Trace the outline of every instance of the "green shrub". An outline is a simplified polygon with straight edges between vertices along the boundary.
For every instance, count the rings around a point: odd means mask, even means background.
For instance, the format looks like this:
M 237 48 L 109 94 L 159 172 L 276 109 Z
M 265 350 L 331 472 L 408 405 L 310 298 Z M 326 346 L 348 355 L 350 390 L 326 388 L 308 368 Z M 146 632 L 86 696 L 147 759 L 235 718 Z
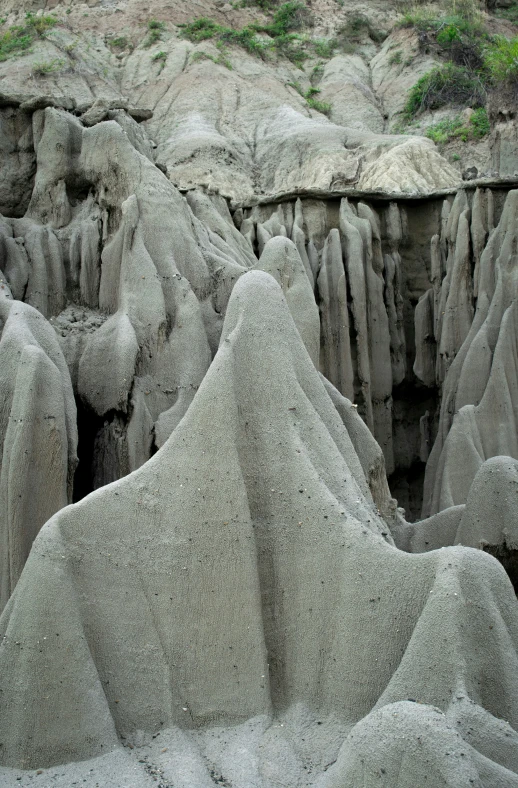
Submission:
M 477 5 L 473 0 L 450 0 L 448 7 L 441 12 L 427 9 L 405 14 L 399 22 L 400 26 L 413 27 L 418 31 L 420 48 L 427 51 L 431 48 L 446 59 L 479 72 L 483 66 L 482 50 L 485 43 L 490 39 Z
M 307 57 L 304 40 L 299 35 L 290 33 L 275 37 L 273 40 L 273 47 L 277 54 L 284 57 L 289 60 L 298 67 L 302 67 Z
M 185 37 L 194 42 L 199 42 L 204 40 L 215 39 L 224 44 L 233 44 L 240 47 L 253 54 L 262 55 L 270 45 L 257 36 L 257 30 L 251 26 L 247 26 L 239 30 L 219 25 L 215 22 L 207 18 L 199 18 L 190 23 L 185 24 L 180 26 Z
M 481 107 L 476 109 L 470 120 L 470 124 L 472 128 L 472 133 L 475 139 L 480 139 L 487 135 L 490 131 L 490 123 L 487 111 L 486 111 L 485 107 Z
M 212 39 L 223 45 L 236 45 L 255 55 L 264 56 L 270 51 L 275 50 L 299 66 L 307 56 L 304 50 L 304 39 L 299 35 L 290 31 L 300 28 L 307 17 L 307 10 L 303 3 L 297 2 L 283 3 L 275 12 L 272 22 L 265 25 L 251 24 L 239 30 L 220 25 L 214 21 L 205 17 L 199 18 L 179 26 L 184 36 L 194 42 Z M 261 38 L 260 33 L 266 34 L 269 38 Z
M 507 81 L 513 81 L 518 79 L 518 37 L 511 39 L 507 39 L 498 35 L 486 49 L 484 58 L 485 64 L 491 79 L 496 83 Z
M 220 30 L 224 29 L 214 21 L 204 17 L 196 19 L 193 22 L 180 25 L 184 36 L 193 42 L 201 42 L 199 41 L 210 39 L 218 35 Z
M 127 37 L 121 36 L 116 38 L 110 39 L 109 44 L 111 46 L 118 49 L 125 49 L 129 47 L 130 43 Z
M 304 97 L 306 100 L 309 107 L 318 111 L 326 115 L 330 114 L 332 107 L 330 103 L 319 101 L 315 97 L 321 92 L 319 88 L 311 87 L 305 92 Z
M 25 23 L 26 27 L 31 28 L 39 37 L 44 37 L 47 31 L 52 28 L 57 24 L 57 19 L 50 15 L 36 16 L 28 11 L 25 18 Z
M 23 25 L 13 25 L 0 36 L 0 61 L 4 61 L 13 56 L 19 55 L 29 50 L 34 40 L 38 37 L 45 37 L 46 33 L 57 24 L 57 20 L 52 16 L 48 16 L 35 17 L 32 13 L 27 13 Z
M 398 50 L 390 56 L 389 61 L 388 60 L 390 66 L 395 65 L 401 64 L 402 60 L 402 51 Z
M 426 129 L 425 136 L 439 145 L 443 145 L 455 138 L 459 138 L 463 141 L 467 141 L 469 134 L 469 128 L 463 122 L 459 115 L 453 119 L 444 119 L 430 126 Z
M 288 85 L 287 86 L 291 87 L 297 91 L 302 97 L 305 97 L 303 88 L 302 87 L 298 81 L 295 81 L 286 83 Z
M 336 45 L 336 41 L 333 39 L 318 39 L 313 42 L 314 49 L 317 56 L 327 59 L 331 58 L 333 56 Z
M 154 62 L 161 61 L 165 61 L 167 58 L 167 53 L 164 51 L 159 51 L 150 58 Z
M 267 33 L 273 37 L 285 35 L 291 31 L 301 29 L 309 20 L 309 13 L 304 3 L 294 0 L 290 0 L 290 2 L 283 3 L 275 13 L 271 24 L 262 28 L 262 31 Z
M 23 28 L 16 26 L 10 29 L 0 36 L 0 61 L 4 61 L 9 57 L 23 52 L 29 49 L 33 42 L 33 37 L 29 34 L 24 32 Z
M 165 30 L 165 22 L 159 21 L 153 19 L 148 22 L 148 28 L 149 32 L 144 42 L 143 47 L 148 48 L 158 41 L 161 40 L 163 31 Z
M 216 57 L 204 51 L 195 52 L 191 58 L 191 62 L 197 62 L 203 60 L 209 60 L 219 65 L 224 65 L 227 69 L 232 70 L 232 65 L 230 61 L 227 56 L 226 50 L 220 45 L 221 53 Z
M 463 121 L 459 115 L 452 119 L 444 119 L 430 126 L 426 129 L 425 136 L 432 140 L 437 144 L 441 146 L 455 139 L 459 139 L 464 142 L 480 139 L 487 135 L 490 130 L 489 119 L 485 108 L 476 109 L 468 122 Z
M 319 88 L 310 87 L 305 92 L 298 81 L 285 83 L 289 86 L 295 89 L 306 101 L 309 107 L 329 116 L 332 108 L 331 104 L 317 100 L 315 97 L 321 92 Z
M 311 73 L 311 78 L 312 82 L 313 80 L 317 81 L 321 79 L 323 75 L 324 71 L 324 66 L 321 62 L 315 66 L 314 67 Z
M 421 77 L 411 89 L 404 110 L 404 114 L 407 119 L 414 118 L 420 111 L 437 109 L 448 104 L 457 104 L 463 106 L 481 107 L 485 102 L 486 94 L 483 83 L 478 76 L 465 67 L 450 62 L 437 67 Z
M 52 59 L 54 60 L 34 63 L 32 70 L 33 75 L 37 77 L 41 77 L 62 71 L 66 66 L 66 61 L 62 59 Z
M 315 110 L 323 114 L 328 115 L 331 113 L 332 107 L 330 103 L 320 101 L 314 98 L 307 98 L 307 103 L 310 108 Z

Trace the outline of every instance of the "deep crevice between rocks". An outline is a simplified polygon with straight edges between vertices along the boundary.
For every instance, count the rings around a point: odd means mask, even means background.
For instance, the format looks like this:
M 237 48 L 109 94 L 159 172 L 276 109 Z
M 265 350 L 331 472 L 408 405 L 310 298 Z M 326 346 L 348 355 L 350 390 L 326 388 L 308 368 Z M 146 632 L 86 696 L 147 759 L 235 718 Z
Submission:
M 505 542 L 504 544 L 496 545 L 485 544 L 481 545 L 482 550 L 496 558 L 503 566 L 513 585 L 516 594 L 518 595 L 518 550 L 512 549 Z
M 96 437 L 103 424 L 103 419 L 95 414 L 89 407 L 82 403 L 80 399 L 76 397 L 77 413 L 78 441 L 78 463 L 74 477 L 73 498 L 75 504 L 95 489 L 93 466 Z

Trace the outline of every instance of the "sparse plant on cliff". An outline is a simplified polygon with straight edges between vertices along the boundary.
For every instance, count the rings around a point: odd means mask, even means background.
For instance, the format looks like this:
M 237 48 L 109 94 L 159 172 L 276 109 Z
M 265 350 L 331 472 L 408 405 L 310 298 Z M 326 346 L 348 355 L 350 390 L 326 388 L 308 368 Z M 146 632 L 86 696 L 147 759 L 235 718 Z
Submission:
M 291 87 L 297 91 L 301 97 L 305 99 L 309 107 L 318 111 L 324 114 L 329 115 L 332 109 L 332 105 L 326 102 L 320 101 L 315 97 L 321 92 L 320 89 L 312 86 L 305 91 L 298 81 L 285 83 L 290 87 Z
M 219 55 L 215 57 L 209 53 L 204 51 L 200 51 L 193 53 L 191 58 L 191 62 L 197 62 L 203 60 L 209 60 L 216 64 L 225 66 L 228 70 L 232 70 L 232 65 L 227 55 L 226 49 L 218 44 L 218 48 L 221 50 Z
M 165 23 L 154 19 L 153 19 L 148 22 L 148 29 L 149 31 L 143 45 L 146 48 L 148 48 L 158 41 L 161 40 L 163 31 L 165 30 Z
M 332 106 L 330 103 L 321 101 L 313 97 L 307 98 L 307 103 L 310 108 L 315 110 L 325 115 L 329 116 L 332 110 Z
M 125 36 L 118 36 L 120 37 L 113 38 L 108 41 L 109 45 L 113 48 L 123 50 L 131 47 L 129 39 Z
M 475 71 L 480 71 L 483 67 L 483 48 L 490 39 L 478 6 L 473 0 L 451 0 L 441 12 L 428 9 L 418 10 L 404 14 L 398 25 L 405 27 L 412 27 L 418 30 L 420 50 L 427 52 L 434 52 L 440 57 Z
M 78 45 L 79 41 L 79 39 L 75 39 L 74 41 L 64 46 L 63 48 L 66 53 L 72 57 L 76 56 L 75 55 L 75 51 Z
M 162 50 L 153 55 L 151 58 L 152 62 L 159 63 L 159 69 L 158 73 L 160 74 L 163 70 L 167 59 L 167 53 Z
M 333 39 L 318 39 L 313 42 L 314 49 L 317 56 L 327 59 L 331 58 L 333 55 L 337 45 L 336 41 Z
M 313 69 L 311 73 L 311 81 L 313 82 L 315 81 L 319 81 L 322 77 L 324 73 L 324 64 L 322 63 L 318 63 Z
M 499 106 L 506 105 L 515 106 L 518 83 L 518 37 L 510 39 L 503 36 L 494 36 L 487 27 L 477 0 L 449 0 L 442 12 L 415 9 L 403 16 L 399 24 L 413 27 L 418 31 L 421 50 L 435 53 L 446 62 L 443 66 L 438 66 L 418 81 L 410 91 L 404 113 L 408 121 L 423 109 L 433 109 L 450 103 L 482 109 L 487 103 L 492 117 L 497 115 Z M 485 111 L 475 116 L 480 122 L 480 135 L 486 134 L 489 128 L 489 119 Z M 516 20 L 518 23 L 518 2 L 516 6 Z
M 338 30 L 334 39 L 335 47 L 340 49 L 344 54 L 354 54 L 361 43 L 368 43 L 368 39 L 376 43 L 380 43 L 385 39 L 387 34 L 383 31 L 375 27 L 367 16 L 363 14 L 357 14 L 347 20 L 345 25 L 341 26 Z
M 33 64 L 32 73 L 34 77 L 42 77 L 63 71 L 66 66 L 66 61 L 59 58 L 48 61 L 37 62 Z

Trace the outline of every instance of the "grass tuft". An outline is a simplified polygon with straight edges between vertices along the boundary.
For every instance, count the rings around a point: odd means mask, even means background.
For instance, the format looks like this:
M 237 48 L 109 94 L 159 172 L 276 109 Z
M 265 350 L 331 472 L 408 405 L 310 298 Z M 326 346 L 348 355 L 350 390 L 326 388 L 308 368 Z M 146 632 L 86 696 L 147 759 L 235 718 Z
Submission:
M 468 122 L 462 119 L 460 115 L 452 119 L 444 119 L 426 129 L 425 136 L 432 140 L 441 147 L 455 139 L 459 139 L 463 142 L 482 139 L 489 133 L 490 129 L 489 119 L 485 108 L 476 109 Z
M 33 64 L 32 72 L 35 77 L 42 77 L 63 71 L 67 64 L 65 60 L 57 58 L 52 60 L 39 62 Z
M 389 65 L 393 66 L 394 65 L 398 65 L 402 63 L 402 54 L 401 50 L 398 50 L 391 55 L 389 59 Z
M 120 36 L 115 38 L 110 39 L 108 43 L 111 47 L 122 50 L 130 47 L 130 43 L 129 39 L 125 36 Z
M 147 25 L 148 29 L 148 34 L 143 44 L 144 48 L 149 48 L 155 43 L 160 40 L 165 29 L 165 23 L 154 19 L 149 20 Z

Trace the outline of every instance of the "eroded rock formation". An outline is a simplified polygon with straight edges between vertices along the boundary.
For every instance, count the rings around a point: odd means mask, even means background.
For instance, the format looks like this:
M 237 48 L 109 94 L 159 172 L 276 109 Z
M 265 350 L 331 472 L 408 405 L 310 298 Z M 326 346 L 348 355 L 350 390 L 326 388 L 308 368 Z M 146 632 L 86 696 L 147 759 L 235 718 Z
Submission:
M 207 725 L 227 726 L 254 717 L 286 719 L 281 737 L 296 774 L 296 754 L 288 742 L 298 726 L 289 719 L 295 710 L 309 730 L 325 721 L 328 737 L 352 729 L 321 784 L 352 785 L 365 771 L 365 756 L 370 752 L 370 770 L 383 768 L 392 781 L 401 767 L 399 749 L 407 731 L 434 741 L 424 762 L 419 748 L 404 751 L 409 770 L 454 784 L 471 779 L 518 781 L 512 772 L 515 726 L 517 610 L 509 580 L 492 558 L 460 547 L 417 557 L 394 548 L 388 527 L 376 509 L 360 459 L 367 430 L 356 415 L 358 438 L 355 447 L 303 344 L 278 285 L 264 272 L 246 274 L 234 289 L 227 312 L 219 350 L 190 409 L 161 451 L 138 471 L 57 514 L 39 534 L 22 578 L 2 618 L 2 698 L 11 715 L 2 730 L 3 762 L 29 767 L 48 766 L 63 758 L 80 759 L 118 748 L 119 736 L 129 741 L 139 729 L 156 734 L 163 728 L 195 729 Z M 279 743 L 270 723 L 263 732 L 260 749 L 274 772 Z M 260 758 L 245 784 L 269 777 Z M 444 745 L 466 749 L 464 759 L 445 758 Z M 485 672 L 486 659 L 500 663 L 498 678 Z M 32 717 L 29 745 L 26 714 L 37 705 L 38 721 Z M 485 646 L 473 653 L 473 640 Z
M 88 762 L 97 782 L 136 788 L 157 784 L 208 788 L 215 783 L 242 788 L 388 786 L 518 786 L 518 611 L 512 583 L 518 587 L 518 489 L 516 303 L 518 193 L 501 183 L 458 186 L 458 174 L 427 139 L 386 135 L 379 94 L 394 113 L 400 100 L 383 76 L 390 47 L 384 45 L 372 67 L 372 91 L 362 88 L 366 64 L 354 55 L 331 58 L 322 76 L 322 96 L 339 94 L 330 121 L 302 107 L 299 94 L 266 65 L 246 58 L 211 85 L 212 61 L 190 59 L 195 47 L 174 37 L 166 41 L 166 66 L 149 81 L 149 55 L 138 49 L 127 57 L 119 86 L 104 90 L 80 73 L 57 77 L 49 96 L 26 95 L 20 71 L 0 101 L 3 143 L 0 236 L 0 608 L 0 781 L 25 785 L 25 770 L 60 766 L 62 779 L 76 783 Z M 123 96 L 140 76 L 149 83 L 128 100 Z M 345 124 L 348 100 L 360 107 L 353 124 Z M 401 46 L 411 45 L 408 31 L 398 31 Z

